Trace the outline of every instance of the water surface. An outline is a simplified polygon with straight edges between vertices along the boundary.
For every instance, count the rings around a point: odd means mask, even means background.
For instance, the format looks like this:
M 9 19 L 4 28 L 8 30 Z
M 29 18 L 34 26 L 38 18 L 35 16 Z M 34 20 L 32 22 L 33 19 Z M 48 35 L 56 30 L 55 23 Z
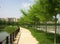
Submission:
M 7 32 L 3 31 L 4 32 L 0 32 L 0 41 L 4 40 L 9 34 Z

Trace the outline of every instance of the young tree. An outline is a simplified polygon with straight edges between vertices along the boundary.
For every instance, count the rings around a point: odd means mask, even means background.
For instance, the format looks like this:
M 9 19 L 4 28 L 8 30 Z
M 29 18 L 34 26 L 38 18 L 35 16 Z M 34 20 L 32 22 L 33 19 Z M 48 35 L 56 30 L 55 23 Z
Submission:
M 54 40 L 54 44 L 56 44 L 56 35 L 57 23 L 57 16 L 56 18 L 57 14 L 60 14 L 60 0 L 37 0 L 36 3 L 31 6 L 27 13 L 26 14 L 23 10 L 22 12 L 22 14 L 23 12 L 27 19 L 28 16 L 28 19 L 35 23 L 36 23 L 38 22 L 36 21 L 41 22 L 39 21 L 46 22 L 52 19 L 54 15 L 55 17 L 55 33 Z M 26 19 L 25 18 L 25 20 L 26 20 Z M 30 21 L 29 20 L 29 22 L 30 22 Z
M 55 33 L 54 40 L 54 44 L 56 44 L 56 36 L 57 24 L 57 16 L 56 18 L 57 14 L 60 14 L 60 0 L 39 0 L 41 6 L 49 15 L 54 16 L 55 16 Z

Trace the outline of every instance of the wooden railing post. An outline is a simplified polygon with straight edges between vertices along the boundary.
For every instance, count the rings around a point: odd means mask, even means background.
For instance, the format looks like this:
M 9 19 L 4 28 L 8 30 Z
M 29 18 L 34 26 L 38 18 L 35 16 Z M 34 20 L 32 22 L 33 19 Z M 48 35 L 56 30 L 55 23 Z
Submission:
M 14 39 L 15 37 L 15 31 L 14 33 Z
M 2 42 L 0 42 L 0 44 L 2 44 Z
M 14 32 L 12 33 L 13 35 L 13 42 L 14 40 Z
M 13 44 L 13 32 L 11 36 L 12 42 Z
M 18 28 L 17 33 L 19 32 L 20 28 Z
M 9 42 L 8 35 L 6 38 L 6 44 L 10 43 Z
M 16 37 L 16 30 L 15 32 L 15 39 Z
M 8 36 L 7 36 L 5 40 L 6 40 L 5 44 L 12 44 L 12 43 L 16 37 L 18 33 L 20 30 L 20 28 L 19 28 L 16 30 Z M 0 41 L 0 44 L 2 44 L 2 41 Z
M 12 34 L 10 34 L 10 44 L 12 44 Z

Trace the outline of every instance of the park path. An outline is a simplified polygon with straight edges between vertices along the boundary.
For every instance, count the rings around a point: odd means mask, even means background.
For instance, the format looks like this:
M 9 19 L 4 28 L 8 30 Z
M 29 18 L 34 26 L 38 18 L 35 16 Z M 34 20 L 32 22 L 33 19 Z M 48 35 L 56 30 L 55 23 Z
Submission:
M 38 41 L 32 36 L 30 31 L 27 29 L 20 27 L 20 32 L 21 34 L 19 39 L 18 44 L 38 44 Z

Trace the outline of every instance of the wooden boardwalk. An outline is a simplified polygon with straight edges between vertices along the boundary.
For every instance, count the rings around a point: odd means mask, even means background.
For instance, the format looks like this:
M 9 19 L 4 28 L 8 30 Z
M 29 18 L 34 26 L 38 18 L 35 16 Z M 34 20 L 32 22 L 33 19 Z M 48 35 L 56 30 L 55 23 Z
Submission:
M 14 40 L 13 44 L 38 44 L 38 41 L 32 36 L 30 31 L 24 28 L 20 27 L 20 31 L 17 36 L 15 42 Z

